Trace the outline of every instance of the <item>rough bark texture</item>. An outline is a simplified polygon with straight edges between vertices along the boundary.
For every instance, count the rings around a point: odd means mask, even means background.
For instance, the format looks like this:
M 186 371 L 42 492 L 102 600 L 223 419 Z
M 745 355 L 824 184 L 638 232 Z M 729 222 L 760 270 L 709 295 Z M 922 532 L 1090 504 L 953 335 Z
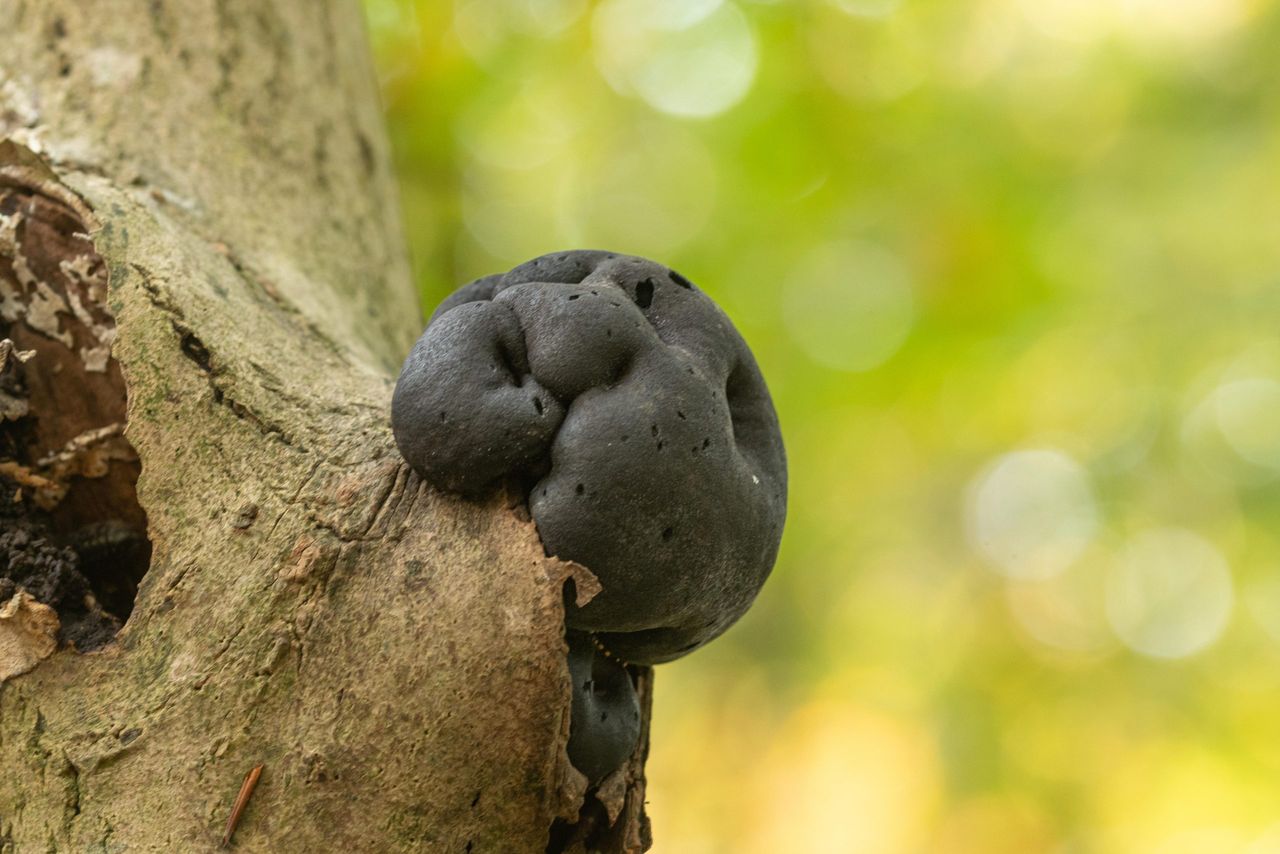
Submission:
M 0 239 L 4 316 L 19 347 L 37 351 L 26 365 L 41 466 L 0 471 L 50 482 L 50 525 L 144 515 L 153 553 L 128 621 L 114 642 L 88 654 L 64 646 L 26 673 L 0 682 L 0 851 L 200 851 L 216 849 L 244 774 L 259 762 L 266 767 L 233 841 L 245 851 L 536 851 L 556 849 L 641 850 L 649 838 L 642 808 L 644 741 L 630 763 L 584 800 L 585 782 L 565 758 L 569 706 L 562 599 L 566 579 L 589 596 L 595 580 L 582 568 L 548 557 L 518 506 L 472 504 L 431 491 L 399 460 L 386 420 L 394 372 L 421 325 L 402 247 L 387 152 L 358 4 L 334 0 L 157 0 L 117 4 L 89 0 L 0 0 L 0 139 Z M 119 444 L 118 412 L 127 388 L 127 444 Z M 36 240 L 41 222 L 56 223 L 57 240 Z M 652 677 L 639 670 L 641 696 L 648 704 Z

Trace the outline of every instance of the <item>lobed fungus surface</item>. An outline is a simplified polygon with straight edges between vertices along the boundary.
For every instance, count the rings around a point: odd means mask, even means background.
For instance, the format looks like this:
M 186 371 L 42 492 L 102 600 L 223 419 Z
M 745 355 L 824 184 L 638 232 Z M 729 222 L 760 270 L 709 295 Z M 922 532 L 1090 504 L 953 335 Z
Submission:
M 747 610 L 774 564 L 785 516 L 786 462 L 778 422 L 765 382 L 751 352 L 724 312 L 679 272 L 641 258 L 595 250 L 541 256 L 502 275 L 485 277 L 462 287 L 439 306 L 406 362 L 393 397 L 392 420 L 396 440 L 407 461 L 433 486 L 480 498 L 505 482 L 518 482 L 527 494 L 529 509 L 548 554 L 579 562 L 598 576 L 604 589 L 584 607 L 570 607 L 567 626 L 595 634 L 603 646 L 626 662 L 652 664 L 677 658 L 720 634 Z

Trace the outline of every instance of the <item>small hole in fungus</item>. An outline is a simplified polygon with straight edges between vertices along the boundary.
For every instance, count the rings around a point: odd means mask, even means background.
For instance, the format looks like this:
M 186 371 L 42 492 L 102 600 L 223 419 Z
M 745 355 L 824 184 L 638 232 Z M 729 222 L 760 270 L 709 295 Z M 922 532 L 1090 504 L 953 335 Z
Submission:
M 620 441 L 626 443 L 629 439 L 629 435 L 625 434 L 624 434 L 620 436 Z
M 446 421 L 447 419 L 447 414 L 445 411 L 441 411 L 439 416 L 442 423 Z
M 656 446 L 657 450 L 660 451 L 663 449 L 664 445 L 664 441 L 660 440 L 659 440 Z
M 663 541 L 670 541 L 674 535 L 674 531 L 672 527 L 667 527 L 662 531 L 661 536 Z
M 656 424 L 651 424 L 651 432 L 654 437 L 657 437 L 659 433 L 658 428 Z
M 575 493 L 580 496 L 584 494 L 585 490 L 584 484 L 578 483 L 575 488 Z
M 677 410 L 677 416 L 682 420 L 686 420 L 686 415 L 681 411 Z
M 544 407 L 542 402 L 540 398 L 535 397 L 532 399 L 536 410 L 539 415 L 542 415 L 544 412 Z
M 636 295 L 635 299 L 637 306 L 642 309 L 646 309 L 651 305 L 654 293 L 655 285 L 652 279 L 646 279 L 636 285 Z
M 683 288 L 688 289 L 692 289 L 692 283 L 686 278 L 674 270 L 668 274 L 672 282 Z
M 568 300 L 571 301 L 577 300 L 582 295 L 578 294 L 573 294 L 568 297 Z
M 702 445 L 702 449 L 707 449 L 710 445 L 711 441 L 708 436 L 708 438 L 704 438 Z

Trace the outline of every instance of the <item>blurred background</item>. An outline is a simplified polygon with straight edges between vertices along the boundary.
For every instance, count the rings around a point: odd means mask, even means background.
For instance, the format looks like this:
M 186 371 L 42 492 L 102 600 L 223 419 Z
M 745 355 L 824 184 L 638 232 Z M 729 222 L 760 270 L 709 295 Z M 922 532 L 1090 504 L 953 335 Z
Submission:
M 428 307 L 459 284 L 555 249 L 590 247 L 646 255 L 676 267 L 726 307 L 761 361 L 781 417 L 791 459 L 791 512 L 780 561 L 753 611 L 707 650 L 658 670 L 649 800 L 659 854 L 729 852 L 1123 852 L 1196 854 L 1280 852 L 1280 91 L 1280 0 L 366 0 L 418 278 Z

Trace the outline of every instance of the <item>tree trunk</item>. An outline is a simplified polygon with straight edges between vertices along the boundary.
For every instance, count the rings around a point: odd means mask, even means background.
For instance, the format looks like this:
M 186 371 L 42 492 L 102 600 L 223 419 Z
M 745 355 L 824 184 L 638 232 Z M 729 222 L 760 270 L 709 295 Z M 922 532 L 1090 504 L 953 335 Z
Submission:
M 14 491 L 8 518 L 25 513 L 60 541 L 89 529 L 145 533 L 151 547 L 79 552 L 93 595 L 57 613 L 20 591 L 0 605 L 0 851 L 204 851 L 218 848 L 246 771 L 264 766 L 232 842 L 245 851 L 636 851 L 648 846 L 643 773 L 647 736 L 629 763 L 592 792 L 565 756 L 570 704 L 562 610 L 566 582 L 585 597 L 596 582 L 585 569 L 547 556 L 517 501 L 477 505 L 431 491 L 399 458 L 388 427 L 388 403 L 398 363 L 420 330 L 360 10 L 354 0 L 0 0 L 0 286 L 0 330 L 28 360 L 0 351 L 0 376 L 18 376 L 12 413 L 0 384 L 0 474 Z M 114 639 L 109 613 L 127 610 L 133 610 Z M 636 674 L 647 707 L 652 675 Z

